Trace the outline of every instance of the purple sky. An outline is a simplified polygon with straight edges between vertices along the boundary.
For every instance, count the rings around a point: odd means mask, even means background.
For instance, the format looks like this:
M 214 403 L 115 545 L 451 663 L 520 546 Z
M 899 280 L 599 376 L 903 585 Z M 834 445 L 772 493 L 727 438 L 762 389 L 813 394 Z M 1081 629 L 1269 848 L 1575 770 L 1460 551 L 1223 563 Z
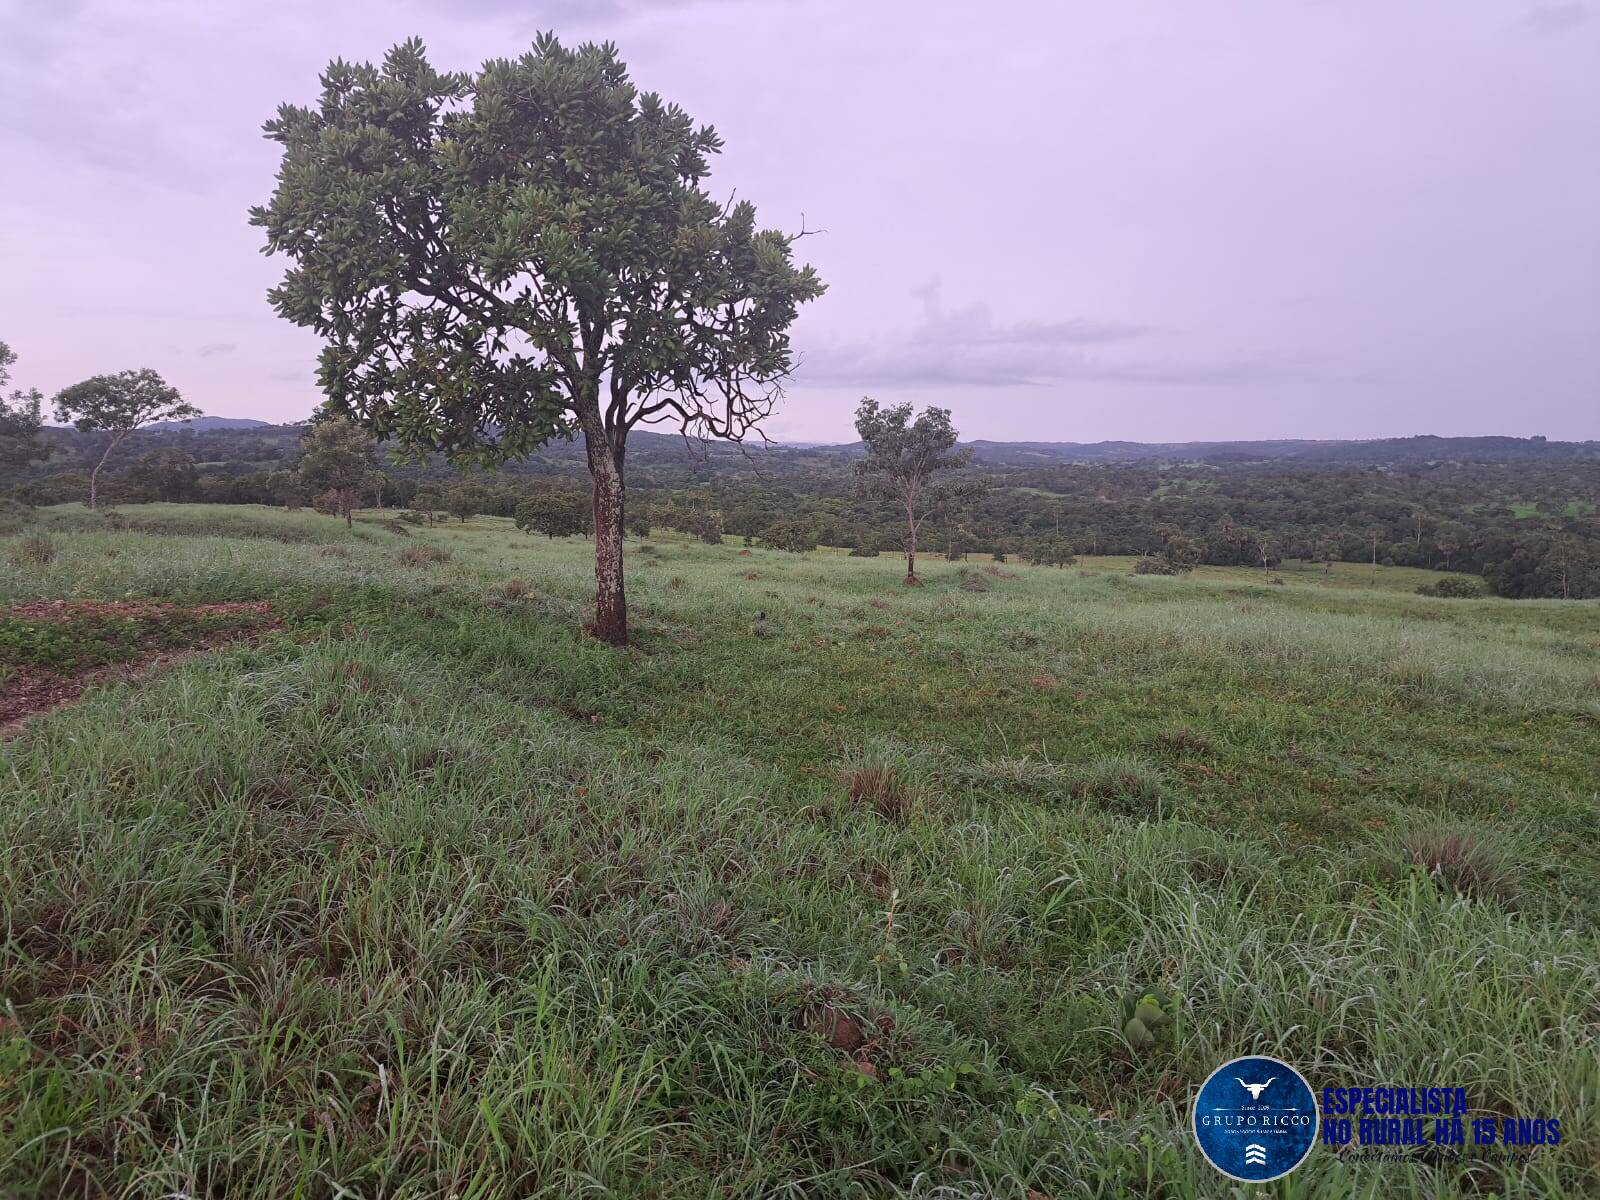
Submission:
M 796 328 L 804 360 L 771 435 L 784 440 L 846 440 L 858 396 L 951 407 L 965 436 L 1057 440 L 1497 434 L 1600 437 L 1600 0 L 1039 0 L 1033 3 L 860 0 L 384 0 L 252 3 L 198 0 L 0 0 L 0 337 L 19 353 L 15 382 L 50 393 L 90 373 L 150 365 L 209 413 L 298 420 L 314 407 L 316 338 L 274 317 L 263 298 L 283 266 L 263 257 L 245 210 L 270 195 L 277 154 L 258 129 L 280 101 L 310 102 L 327 59 L 377 59 L 391 43 L 418 33 L 444 70 L 521 52 L 538 29 L 617 42 L 636 79 L 717 126 L 728 143 L 710 187 L 754 199 L 766 224 L 825 229 L 800 246 L 831 287 Z

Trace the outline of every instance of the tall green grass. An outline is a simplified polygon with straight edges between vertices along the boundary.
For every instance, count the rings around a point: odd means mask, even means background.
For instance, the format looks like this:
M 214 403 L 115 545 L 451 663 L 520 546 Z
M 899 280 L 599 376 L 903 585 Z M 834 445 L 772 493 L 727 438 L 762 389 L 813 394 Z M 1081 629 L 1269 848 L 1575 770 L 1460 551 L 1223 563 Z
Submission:
M 1420 599 L 1021 569 L 974 594 L 942 563 L 913 594 L 885 561 L 800 558 L 657 538 L 629 549 L 639 646 L 617 654 L 577 634 L 592 576 L 587 543 L 528 539 L 487 518 L 398 535 L 308 515 L 265 513 L 243 539 L 175 506 L 179 534 L 53 526 L 57 560 L 2 577 L 0 595 L 270 599 L 288 619 L 282 634 L 100 690 L 0 743 L 0 996 L 0 1178 L 15 1195 L 438 1196 L 1214 1196 L 1234 1193 L 1193 1149 L 1186 1108 L 1195 1086 L 1227 1057 L 1272 1052 L 1297 1065 L 1314 1085 L 1463 1085 L 1483 1111 L 1560 1116 L 1567 1142 L 1510 1160 L 1360 1165 L 1319 1147 L 1272 1195 L 1588 1195 L 1600 1186 L 1600 997 L 1592 673 L 1600 609 L 1486 602 L 1467 620 Z M 1406 833 L 1441 819 L 1481 840 L 1505 867 L 1491 895 L 1466 898 L 1406 860 Z M 1182 998 L 1170 1036 L 1139 1053 L 1120 1034 L 1122 998 L 1159 985 Z M 895 772 L 916 802 L 883 810 L 851 800 L 849 773 L 866 765 Z M 858 1026 L 864 1043 L 846 1050 L 813 1031 L 824 1007 Z M 450 550 L 449 562 L 407 568 L 395 555 L 419 542 Z M 278 522 L 311 529 L 311 541 L 263 537 Z

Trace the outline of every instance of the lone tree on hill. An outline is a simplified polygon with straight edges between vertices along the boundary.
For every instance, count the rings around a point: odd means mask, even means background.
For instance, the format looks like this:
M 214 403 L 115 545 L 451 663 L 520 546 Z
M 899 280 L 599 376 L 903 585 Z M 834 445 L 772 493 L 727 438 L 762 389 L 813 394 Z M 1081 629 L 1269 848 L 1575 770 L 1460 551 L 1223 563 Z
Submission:
M 554 438 L 582 434 L 593 484 L 597 597 L 593 634 L 615 645 L 628 641 L 622 565 L 625 441 L 634 425 L 673 421 L 686 435 L 741 440 L 771 414 L 792 362 L 788 331 L 800 305 L 824 291 L 814 271 L 792 262 L 793 235 L 758 229 L 752 204 L 718 204 L 701 186 L 721 139 L 676 106 L 635 88 L 613 46 L 585 44 L 572 51 L 546 33 L 520 58 L 489 61 L 476 75 L 436 72 L 416 39 L 392 48 L 381 67 L 332 62 L 316 109 L 284 105 L 264 129 L 284 149 L 277 190 L 251 220 L 266 230 L 267 249 L 295 260 L 271 298 L 280 315 L 323 336 L 319 381 L 334 407 L 409 450 L 486 463 L 522 457 Z
M 935 480 L 936 473 L 960 469 L 971 459 L 971 451 L 955 449 L 958 436 L 947 409 L 928 407 L 913 420 L 910 403 L 883 408 L 872 398 L 863 398 L 856 412 L 856 428 L 866 448 L 866 458 L 857 464 L 857 472 L 868 479 L 876 492 L 903 504 L 908 525 L 905 584 L 920 584 L 915 569 L 918 530 L 927 517 L 977 490 L 971 486 L 955 486 Z
M 0 341 L 0 466 L 21 466 L 49 457 L 50 448 L 39 439 L 42 423 L 41 410 L 43 396 L 37 389 L 14 389 L 7 398 L 3 391 L 10 381 L 10 368 L 16 362 L 17 354 L 5 343 Z
M 107 446 L 90 474 L 89 508 L 96 509 L 98 476 L 114 450 L 128 436 L 143 426 L 160 421 L 181 421 L 200 415 L 200 409 L 182 400 L 179 392 L 153 370 L 146 368 L 93 377 L 65 389 L 56 395 L 53 402 L 57 419 L 87 433 L 103 432 L 110 436 Z
M 348 528 L 352 523 L 352 511 L 360 505 L 371 469 L 371 442 L 361 429 L 345 418 L 335 416 L 318 421 L 304 436 L 304 452 L 299 469 L 300 481 L 319 509 L 345 518 Z

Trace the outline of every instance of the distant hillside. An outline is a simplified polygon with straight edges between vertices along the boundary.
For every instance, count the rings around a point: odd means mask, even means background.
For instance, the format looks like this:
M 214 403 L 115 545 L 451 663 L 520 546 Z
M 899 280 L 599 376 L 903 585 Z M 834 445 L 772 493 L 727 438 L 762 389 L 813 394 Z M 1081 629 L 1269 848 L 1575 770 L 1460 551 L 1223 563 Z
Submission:
M 1416 464 L 1430 462 L 1497 462 L 1532 459 L 1600 458 L 1600 442 L 1558 442 L 1540 438 L 1422 436 L 1368 440 L 1284 440 L 1166 443 L 1111 441 L 1089 444 L 1046 442 L 999 442 L 978 439 L 970 442 L 976 463 L 994 466 L 1038 466 L 1077 462 L 1127 462 L 1178 461 L 1218 463 L 1280 462 L 1367 464 Z
M 160 422 L 148 427 L 155 430 L 191 429 L 197 431 L 206 431 L 226 429 L 249 429 L 266 427 L 274 423 L 248 418 L 235 418 L 207 415 L 200 416 L 186 421 Z

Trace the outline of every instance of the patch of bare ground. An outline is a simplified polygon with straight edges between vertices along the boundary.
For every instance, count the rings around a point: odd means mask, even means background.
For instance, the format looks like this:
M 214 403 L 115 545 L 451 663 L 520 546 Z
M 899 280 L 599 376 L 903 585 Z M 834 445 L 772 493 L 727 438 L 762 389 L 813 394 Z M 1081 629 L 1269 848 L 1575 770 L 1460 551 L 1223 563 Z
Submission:
M 0 623 L 14 628 L 43 627 L 59 632 L 63 629 L 83 629 L 82 647 L 91 653 L 74 655 L 75 640 L 57 636 L 47 642 L 56 652 L 32 662 L 25 653 L 0 662 L 0 736 L 15 733 L 28 718 L 74 701 L 91 686 L 141 679 L 159 669 L 236 642 L 254 639 L 282 625 L 268 602 L 232 602 L 185 606 L 153 601 L 42 600 L 0 609 Z M 102 661 L 109 648 L 116 661 Z

